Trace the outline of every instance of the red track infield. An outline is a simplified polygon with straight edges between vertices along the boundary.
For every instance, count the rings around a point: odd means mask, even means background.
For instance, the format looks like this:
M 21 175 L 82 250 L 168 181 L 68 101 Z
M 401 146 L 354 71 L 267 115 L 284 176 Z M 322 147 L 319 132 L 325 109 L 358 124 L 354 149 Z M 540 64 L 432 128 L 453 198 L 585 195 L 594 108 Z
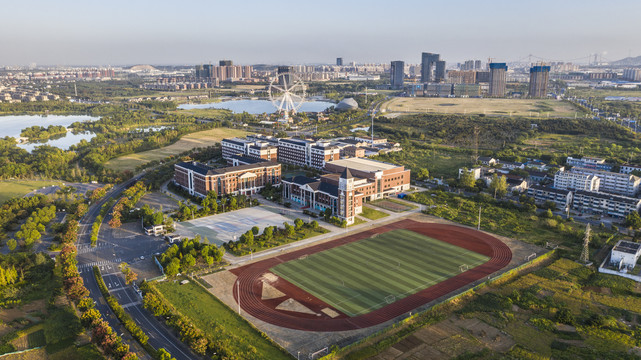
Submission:
M 267 259 L 231 270 L 236 275 L 240 285 L 234 284 L 234 298 L 238 301 L 238 286 L 240 290 L 241 306 L 243 310 L 255 317 L 268 323 L 287 328 L 311 331 L 344 331 L 370 327 L 387 321 L 409 312 L 427 303 L 467 285 L 484 278 L 508 265 L 512 257 L 512 253 L 509 247 L 494 237 L 478 231 L 454 225 L 416 222 L 412 220 L 402 220 L 397 222 L 332 241 Z M 270 284 L 286 295 L 276 299 L 262 300 L 262 291 L 264 275 L 273 266 L 311 254 L 370 237 L 374 234 L 387 232 L 395 229 L 406 229 L 491 257 L 488 262 L 371 312 L 351 318 L 339 312 L 321 300 L 281 278 Z M 332 318 L 322 313 L 319 317 L 309 314 L 276 309 L 276 306 L 289 298 L 294 299 L 319 314 L 322 308 L 329 308 L 339 313 L 339 316 Z

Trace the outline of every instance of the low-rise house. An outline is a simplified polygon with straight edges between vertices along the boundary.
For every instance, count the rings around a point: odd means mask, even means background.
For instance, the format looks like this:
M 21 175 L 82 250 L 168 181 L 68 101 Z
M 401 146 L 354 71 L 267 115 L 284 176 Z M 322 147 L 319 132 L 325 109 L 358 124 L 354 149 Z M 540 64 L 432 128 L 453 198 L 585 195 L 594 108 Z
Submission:
M 528 188 L 527 195 L 534 198 L 536 203 L 540 203 L 541 204 L 550 201 L 554 202 L 557 206 L 557 208 L 566 209 L 571 206 L 573 198 L 573 194 L 570 190 L 558 189 L 550 187 L 546 187 L 539 185 L 533 185 Z

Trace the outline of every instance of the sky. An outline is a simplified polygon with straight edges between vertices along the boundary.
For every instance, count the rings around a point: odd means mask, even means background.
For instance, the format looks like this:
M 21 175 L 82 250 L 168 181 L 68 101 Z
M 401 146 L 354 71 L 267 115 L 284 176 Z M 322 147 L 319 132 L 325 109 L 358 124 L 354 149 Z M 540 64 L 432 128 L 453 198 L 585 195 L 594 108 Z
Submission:
M 541 0 L 533 1 L 511 0 L 419 0 L 415 1 L 391 0 L 260 1 L 140 0 L 81 1 L 63 0 L 0 0 L 0 65 L 131 65 L 135 64 L 178 65 L 217 62 L 221 59 L 231 59 L 236 64 L 306 64 L 334 63 L 336 57 L 343 57 L 345 62 L 374 63 L 402 60 L 408 63 L 419 63 L 421 52 L 436 52 L 450 64 L 470 59 L 505 61 L 531 60 L 586 62 L 588 55 L 597 53 L 606 61 L 641 55 L 641 0 Z

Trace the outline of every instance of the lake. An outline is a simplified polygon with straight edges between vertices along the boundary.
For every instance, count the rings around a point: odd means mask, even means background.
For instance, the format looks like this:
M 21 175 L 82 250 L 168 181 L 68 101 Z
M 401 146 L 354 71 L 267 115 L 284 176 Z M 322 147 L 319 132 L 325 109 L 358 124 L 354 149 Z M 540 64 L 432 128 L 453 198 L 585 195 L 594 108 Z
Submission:
M 198 104 L 182 104 L 177 107 L 180 109 L 188 110 L 193 109 L 227 109 L 235 113 L 241 113 L 246 112 L 250 114 L 261 114 L 265 113 L 270 114 L 276 112 L 276 109 L 269 100 L 230 100 L 216 103 Z M 299 112 L 320 112 L 325 110 L 330 107 L 335 105 L 334 103 L 322 101 L 310 101 L 302 104 Z

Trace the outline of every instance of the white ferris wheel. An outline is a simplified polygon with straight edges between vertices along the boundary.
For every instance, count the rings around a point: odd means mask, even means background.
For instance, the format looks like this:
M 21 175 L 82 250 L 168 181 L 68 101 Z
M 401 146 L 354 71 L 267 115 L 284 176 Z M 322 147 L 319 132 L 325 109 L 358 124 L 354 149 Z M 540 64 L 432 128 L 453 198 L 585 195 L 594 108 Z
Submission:
M 271 81 L 269 88 L 269 98 L 279 114 L 284 114 L 286 119 L 290 113 L 295 114 L 300 108 L 305 101 L 306 93 L 306 87 L 302 80 L 295 74 L 290 72 L 279 73 L 276 78 Z

